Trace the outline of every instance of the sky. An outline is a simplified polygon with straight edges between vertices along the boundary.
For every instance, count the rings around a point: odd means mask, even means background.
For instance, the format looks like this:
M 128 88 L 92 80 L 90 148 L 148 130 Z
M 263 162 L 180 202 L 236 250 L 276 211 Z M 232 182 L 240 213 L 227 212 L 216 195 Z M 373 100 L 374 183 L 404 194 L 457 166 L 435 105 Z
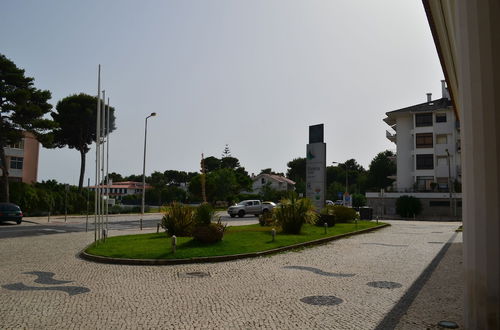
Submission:
M 147 1 L 3 0 L 0 6 L 0 52 L 26 71 L 27 76 L 34 77 L 36 88 L 51 90 L 53 109 L 60 99 L 76 93 L 97 94 L 97 66 L 101 65 L 102 85 L 116 110 L 116 131 L 110 135 L 110 171 L 126 175 L 142 173 L 145 117 L 156 111 L 157 116 L 149 119 L 146 172 L 172 170 L 198 171 L 201 155 L 221 157 L 225 144 L 248 172 L 258 174 L 264 167 L 285 173 L 289 160 L 305 156 L 309 125 L 324 123 L 328 164 L 353 158 L 366 168 L 379 151 L 395 150 L 395 145 L 386 139 L 384 131 L 390 128 L 382 121 L 386 112 L 426 101 L 426 92 L 432 92 L 434 98 L 441 98 L 442 71 L 421 0 L 348 1 L 340 0 L 153 0 Z M 73 149 L 40 149 L 38 181 L 53 179 L 64 183 L 77 184 L 80 166 L 79 152 Z M 87 154 L 86 178 L 95 179 L 95 148 Z

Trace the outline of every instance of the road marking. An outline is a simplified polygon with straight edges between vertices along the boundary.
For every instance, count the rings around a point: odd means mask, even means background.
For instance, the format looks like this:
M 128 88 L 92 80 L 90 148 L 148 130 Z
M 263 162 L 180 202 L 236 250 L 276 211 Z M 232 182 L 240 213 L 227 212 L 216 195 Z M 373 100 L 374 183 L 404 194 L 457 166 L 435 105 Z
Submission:
M 40 230 L 47 231 L 51 231 L 59 233 L 63 233 L 67 232 L 65 230 L 61 230 L 53 229 L 47 228 L 49 229 L 42 229 Z

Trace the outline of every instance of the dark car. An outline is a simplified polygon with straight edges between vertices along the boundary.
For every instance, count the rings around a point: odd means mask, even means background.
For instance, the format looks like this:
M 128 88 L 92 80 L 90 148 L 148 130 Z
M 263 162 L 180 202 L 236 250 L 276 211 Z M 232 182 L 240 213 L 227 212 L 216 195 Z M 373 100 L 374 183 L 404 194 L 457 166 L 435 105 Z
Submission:
M 18 224 L 21 224 L 22 220 L 23 214 L 19 206 L 16 205 L 11 203 L 0 203 L 0 222 L 7 221 L 14 221 Z

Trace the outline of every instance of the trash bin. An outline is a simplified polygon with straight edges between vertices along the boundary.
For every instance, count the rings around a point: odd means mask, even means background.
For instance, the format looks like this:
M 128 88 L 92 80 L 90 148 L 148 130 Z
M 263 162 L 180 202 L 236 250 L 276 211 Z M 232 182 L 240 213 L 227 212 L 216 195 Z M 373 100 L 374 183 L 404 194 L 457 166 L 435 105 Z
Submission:
M 363 220 L 372 220 L 373 218 L 373 208 L 369 207 L 361 207 L 360 209 L 359 207 L 360 219 Z

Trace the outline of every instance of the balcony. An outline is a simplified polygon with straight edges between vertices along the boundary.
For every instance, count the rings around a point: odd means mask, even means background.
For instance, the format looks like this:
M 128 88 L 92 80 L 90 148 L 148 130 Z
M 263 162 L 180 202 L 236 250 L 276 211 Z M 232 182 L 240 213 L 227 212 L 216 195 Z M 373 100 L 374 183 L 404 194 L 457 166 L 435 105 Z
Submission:
M 396 133 L 394 133 L 394 134 L 386 130 L 386 138 L 391 141 L 391 142 L 396 143 Z

